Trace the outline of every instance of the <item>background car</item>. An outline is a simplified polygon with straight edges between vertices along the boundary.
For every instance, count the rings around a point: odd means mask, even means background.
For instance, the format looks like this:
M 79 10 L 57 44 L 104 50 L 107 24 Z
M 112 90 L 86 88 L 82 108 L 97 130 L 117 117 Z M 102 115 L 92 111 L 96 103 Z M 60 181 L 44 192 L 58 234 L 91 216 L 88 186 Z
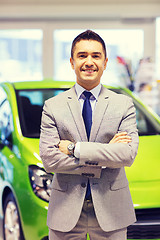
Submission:
M 48 240 L 48 228 L 46 224 L 48 205 L 51 190 L 50 187 L 53 175 L 46 173 L 39 155 L 39 142 L 41 117 L 43 106 L 45 100 L 60 93 L 73 86 L 74 82 L 59 82 L 49 80 L 28 82 L 0 83 L 0 216 L 3 220 L 3 224 L 4 240 L 24 240 Z M 133 98 L 137 113 L 137 122 L 140 138 L 140 142 L 138 154 L 134 163 L 131 168 L 126 168 L 126 171 L 130 186 L 131 193 L 137 216 L 137 222 L 128 228 L 128 239 L 160 239 L 160 176 L 159 172 L 160 164 L 160 118 L 146 107 L 133 93 L 126 89 L 109 87 L 112 90 L 118 93 L 126 94 Z

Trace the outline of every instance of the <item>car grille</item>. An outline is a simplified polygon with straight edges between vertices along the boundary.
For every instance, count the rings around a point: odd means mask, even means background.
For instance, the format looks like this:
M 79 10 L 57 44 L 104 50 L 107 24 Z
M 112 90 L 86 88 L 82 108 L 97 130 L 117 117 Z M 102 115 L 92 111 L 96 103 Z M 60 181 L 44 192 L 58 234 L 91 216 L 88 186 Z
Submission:
M 158 208 L 154 209 L 150 209 L 136 210 L 136 212 L 137 222 L 132 225 L 128 227 L 127 238 L 130 239 L 156 239 L 160 238 L 160 209 Z
M 128 227 L 128 231 L 127 236 L 128 239 L 159 239 L 160 237 L 160 225 L 158 226 L 137 226 L 131 225 L 133 226 Z

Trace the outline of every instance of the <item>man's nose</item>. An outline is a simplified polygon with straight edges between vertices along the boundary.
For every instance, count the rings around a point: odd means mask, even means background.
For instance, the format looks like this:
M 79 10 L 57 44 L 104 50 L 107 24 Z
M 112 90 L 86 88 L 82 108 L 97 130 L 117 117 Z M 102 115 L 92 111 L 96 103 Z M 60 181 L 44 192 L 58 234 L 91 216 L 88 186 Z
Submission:
M 91 56 L 88 56 L 85 63 L 87 67 L 88 66 L 92 66 L 93 65 L 93 61 Z

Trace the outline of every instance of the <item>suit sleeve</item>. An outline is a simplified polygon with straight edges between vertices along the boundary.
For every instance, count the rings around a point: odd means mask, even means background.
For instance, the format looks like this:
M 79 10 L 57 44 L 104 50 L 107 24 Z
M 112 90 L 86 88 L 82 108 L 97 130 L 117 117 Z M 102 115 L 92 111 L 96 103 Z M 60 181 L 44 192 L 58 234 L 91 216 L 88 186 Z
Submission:
M 87 143 L 81 142 L 80 149 L 80 164 L 103 166 L 110 168 L 118 168 L 127 166 L 131 166 L 136 156 L 138 149 L 139 140 L 137 126 L 136 121 L 136 117 L 135 108 L 133 104 L 132 99 L 128 98 L 126 102 L 126 111 L 124 112 L 120 122 L 119 123 L 119 127 L 116 131 L 125 131 L 131 136 L 132 140 L 131 142 L 127 144 L 121 143 L 113 143 L 111 144 L 107 143 L 89 142 Z
M 95 174 L 93 175 L 98 178 L 100 177 L 101 170 L 101 166 L 96 169 L 83 164 L 79 164 L 79 161 L 75 157 L 67 155 L 63 153 L 59 150 L 58 145 L 60 141 L 60 137 L 58 131 L 57 125 L 53 115 L 51 114 L 50 103 L 49 105 L 46 101 L 43 110 L 41 123 L 40 146 L 39 151 L 40 149 L 40 156 L 42 160 L 44 167 L 47 172 L 61 173 L 82 175 L 87 172 L 91 172 Z

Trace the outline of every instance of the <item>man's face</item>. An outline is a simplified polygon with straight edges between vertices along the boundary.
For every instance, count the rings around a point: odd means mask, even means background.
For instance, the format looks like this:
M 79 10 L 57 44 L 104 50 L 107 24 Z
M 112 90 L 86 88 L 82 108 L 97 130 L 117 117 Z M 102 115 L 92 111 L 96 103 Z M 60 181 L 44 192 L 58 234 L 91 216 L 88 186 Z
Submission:
M 76 43 L 73 54 L 73 58 L 70 59 L 71 65 L 72 67 L 75 71 L 77 78 L 77 83 L 83 87 L 88 90 L 90 90 L 95 87 L 100 83 L 101 75 L 102 77 L 103 72 L 106 68 L 107 63 L 108 59 L 106 58 L 105 60 L 105 56 L 103 48 L 101 43 L 97 41 L 93 40 L 80 40 L 82 41 Z

